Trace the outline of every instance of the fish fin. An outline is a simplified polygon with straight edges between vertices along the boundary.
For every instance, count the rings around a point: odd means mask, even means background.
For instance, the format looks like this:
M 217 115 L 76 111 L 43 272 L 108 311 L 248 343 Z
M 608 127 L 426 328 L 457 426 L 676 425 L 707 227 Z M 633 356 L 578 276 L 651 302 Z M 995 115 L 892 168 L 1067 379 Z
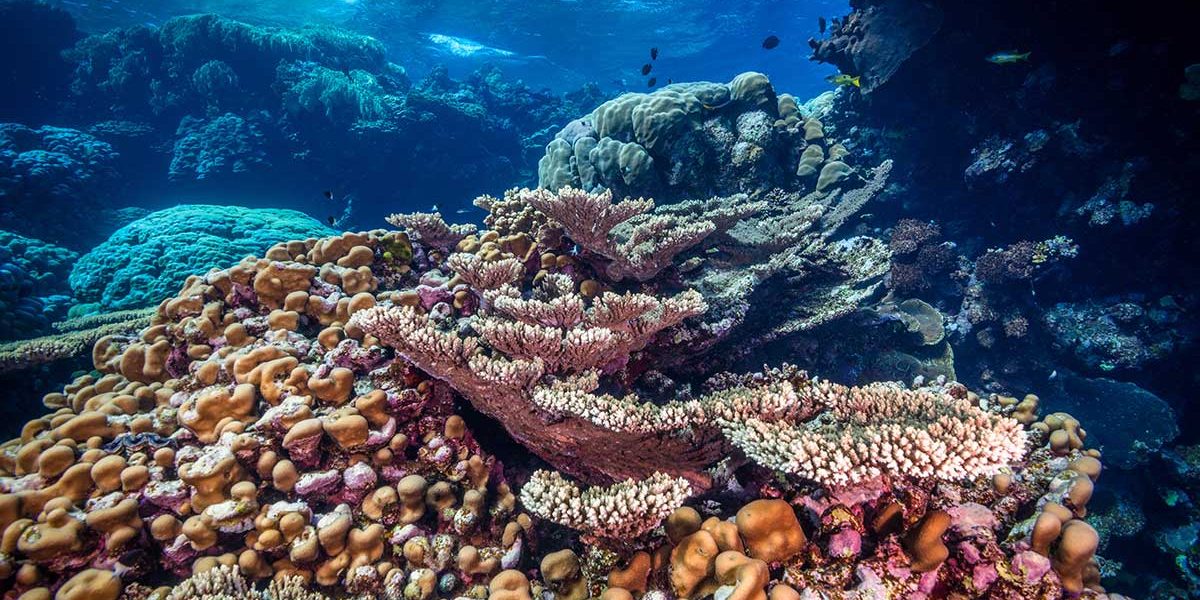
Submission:
M 861 87 L 860 82 L 861 76 L 855 76 L 851 78 L 851 83 L 856 87 Z

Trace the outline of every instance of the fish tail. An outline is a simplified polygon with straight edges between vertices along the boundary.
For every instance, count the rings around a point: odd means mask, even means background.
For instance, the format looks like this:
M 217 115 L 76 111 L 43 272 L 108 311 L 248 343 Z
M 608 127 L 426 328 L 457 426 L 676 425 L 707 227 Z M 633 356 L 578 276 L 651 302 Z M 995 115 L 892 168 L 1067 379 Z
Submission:
M 855 76 L 850 79 L 850 80 L 852 84 L 856 87 L 861 87 L 860 82 L 861 76 Z
M 1031 52 L 1024 52 L 1026 53 L 1019 54 L 1018 57 L 1021 60 L 1028 60 L 1030 55 L 1031 55 Z

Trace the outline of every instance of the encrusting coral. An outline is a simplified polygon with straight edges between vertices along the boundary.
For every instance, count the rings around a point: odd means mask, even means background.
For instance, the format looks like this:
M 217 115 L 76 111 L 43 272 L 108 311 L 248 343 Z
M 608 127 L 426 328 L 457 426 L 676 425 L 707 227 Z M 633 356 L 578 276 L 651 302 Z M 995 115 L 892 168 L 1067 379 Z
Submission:
M 658 598 L 847 598 L 889 593 L 901 596 L 1098 597 L 1094 531 L 1083 521 L 1100 465 L 1077 419 L 1058 413 L 1037 421 L 1037 399 L 983 398 L 949 382 L 907 389 L 892 383 L 845 389 L 787 367 L 739 377 L 709 369 L 703 395 L 653 393 L 672 386 L 660 356 L 694 333 L 712 295 L 687 283 L 725 267 L 694 260 L 739 227 L 755 227 L 762 204 L 734 201 L 656 208 L 577 191 L 523 191 L 480 202 L 503 208 L 504 231 L 455 228 L 435 215 L 392 219 L 408 231 L 374 231 L 280 243 L 233 266 L 189 278 L 138 333 L 106 335 L 91 349 L 95 370 L 43 399 L 49 411 L 0 448 L 0 576 L 8 598 L 214 598 L 429 600 L 433 598 Z M 656 217 L 675 226 L 707 221 L 705 239 L 638 249 L 619 241 Z M 509 466 L 483 448 L 471 428 L 489 416 L 542 462 L 518 452 Z M 789 242 L 740 246 L 744 261 L 770 262 Z M 614 273 L 635 254 L 654 269 Z M 589 230 L 568 215 L 607 215 Z M 464 400 L 484 415 L 462 413 L 455 400 Z M 709 336 L 729 340 L 736 325 Z M 808 224 L 833 213 L 822 206 Z M 716 343 L 695 348 L 699 361 Z M 817 237 L 808 252 L 827 248 Z

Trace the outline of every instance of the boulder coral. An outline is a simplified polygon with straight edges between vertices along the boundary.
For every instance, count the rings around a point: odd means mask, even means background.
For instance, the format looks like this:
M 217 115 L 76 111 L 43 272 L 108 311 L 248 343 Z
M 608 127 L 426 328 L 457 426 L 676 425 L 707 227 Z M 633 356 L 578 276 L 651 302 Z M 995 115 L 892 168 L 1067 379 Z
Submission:
M 646 250 L 605 241 L 667 224 L 708 223 L 709 236 L 725 236 L 764 207 L 718 203 L 678 212 L 579 191 L 520 191 L 483 202 L 505 210 L 488 218 L 507 230 L 455 228 L 435 214 L 393 218 L 405 231 L 378 230 L 280 242 L 231 266 L 188 277 L 136 333 L 105 335 L 91 348 L 94 370 L 42 399 L 47 411 L 0 448 L 0 580 L 13 598 L 368 598 L 376 600 L 583 598 L 749 598 L 846 597 L 846 591 L 907 596 L 1102 597 L 1094 564 L 1096 537 L 1084 520 L 1101 464 L 1078 420 L 1060 413 L 1036 420 L 1036 398 L 1023 403 L 972 394 L 958 384 L 835 386 L 788 366 L 740 376 L 710 368 L 701 394 L 673 381 L 668 363 L 647 363 L 695 333 L 710 297 L 679 275 L 718 267 L 686 264 L 707 250 L 706 238 Z M 660 266 L 632 282 L 608 268 L 642 252 Z M 789 463 L 771 446 L 791 435 L 812 460 Z M 568 217 L 599 214 L 590 230 Z M 761 245 L 756 260 L 767 260 L 779 246 Z M 693 349 L 701 361 L 716 344 Z
M 282 209 L 250 209 L 233 206 L 180 205 L 150 214 L 117 230 L 103 243 L 78 259 L 71 271 L 70 283 L 77 301 L 98 304 L 101 310 L 122 310 L 153 305 L 180 285 L 188 275 L 211 267 L 232 264 L 249 255 L 260 253 L 276 242 L 329 234 L 330 230 L 315 220 L 299 212 Z
M 538 166 L 539 186 L 554 191 L 570 186 L 592 192 L 611 190 L 620 195 L 634 196 L 651 193 L 666 201 L 742 192 L 754 194 L 773 189 L 827 191 L 852 177 L 852 169 L 843 161 L 848 149 L 825 134 L 825 127 L 816 117 L 804 115 L 793 96 L 777 93 L 768 78 L 760 72 L 741 73 L 727 84 L 708 82 L 674 83 L 649 93 L 627 93 L 602 103 L 589 114 L 570 122 L 548 143 Z

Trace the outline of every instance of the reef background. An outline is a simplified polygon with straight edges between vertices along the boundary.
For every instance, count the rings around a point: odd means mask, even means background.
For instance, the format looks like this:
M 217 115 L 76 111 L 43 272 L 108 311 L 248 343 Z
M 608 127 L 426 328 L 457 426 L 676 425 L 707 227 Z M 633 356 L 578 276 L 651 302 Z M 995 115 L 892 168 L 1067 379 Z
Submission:
M 890 158 L 889 183 L 842 230 L 886 241 L 892 261 L 877 290 L 834 323 L 777 336 L 768 348 L 729 366 L 744 371 L 788 360 L 844 384 L 951 374 L 975 389 L 1000 393 L 1037 392 L 1046 407 L 1079 416 L 1105 453 L 1106 478 L 1090 508 L 1104 540 L 1100 553 L 1122 564 L 1109 588 L 1157 598 L 1197 590 L 1200 467 L 1194 395 L 1197 386 L 1197 188 L 1198 83 L 1185 75 L 1200 53 L 1188 20 L 1119 3 L 1084 3 L 855 1 L 853 11 L 803 49 L 797 32 L 760 68 L 803 105 L 814 89 L 775 75 L 816 60 L 862 78 L 861 89 L 840 89 L 806 105 L 805 117 L 819 113 L 825 135 L 846 147 L 859 173 Z M 478 194 L 548 183 L 538 164 L 572 123 L 618 93 L 607 66 L 592 84 L 534 64 L 480 66 L 408 50 L 422 43 L 411 24 L 392 39 L 388 2 L 367 2 L 351 14 L 326 15 L 321 27 L 269 30 L 258 15 L 184 16 L 145 13 L 115 29 L 89 11 L 78 16 L 33 1 L 0 2 L 0 56 L 5 56 L 0 110 L 0 298 L 6 303 L 0 338 L 12 340 L 60 332 L 52 323 L 88 318 L 132 323 L 146 315 L 114 312 L 149 307 L 175 292 L 185 275 L 231 264 L 280 241 L 381 226 L 385 214 L 438 208 L 455 222 L 481 218 L 469 201 Z M 657 172 L 603 186 L 671 202 L 795 184 L 758 169 L 692 187 L 677 185 L 664 165 L 686 164 L 684 145 L 651 151 Z M 31 402 L 92 362 L 84 356 L 4 372 L 0 404 L 11 436 L 36 409 Z M 675 81 L 728 80 L 742 70 L 708 57 L 760 51 L 758 30 L 741 42 L 671 39 L 687 53 L 672 67 Z M 196 203 L 291 209 L 304 213 L 214 216 L 183 206 Z M 532 40 L 511 46 L 525 55 L 545 55 L 573 73 L 591 57 L 559 58 Z M 981 57 L 1008 48 L 1031 52 L 1029 63 L 995 66 Z M 751 302 L 766 311 L 795 301 L 765 285 Z M 263 234 L 248 247 L 230 245 L 232 222 Z M 630 44 L 624 72 L 634 71 L 650 44 Z M 759 5 L 746 19 L 768 21 L 774 16 Z M 100 325 L 94 320 L 67 325 L 88 332 Z M 338 21 L 378 40 L 329 25 Z M 698 9 L 683 21 L 712 18 Z

